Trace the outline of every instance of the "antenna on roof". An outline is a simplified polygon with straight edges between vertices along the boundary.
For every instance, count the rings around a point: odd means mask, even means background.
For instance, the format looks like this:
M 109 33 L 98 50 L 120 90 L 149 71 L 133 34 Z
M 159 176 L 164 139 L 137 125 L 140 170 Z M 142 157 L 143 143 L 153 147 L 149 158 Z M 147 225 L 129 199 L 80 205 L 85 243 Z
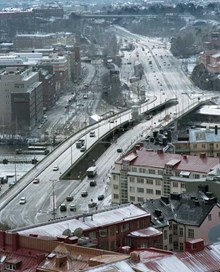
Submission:
M 80 228 L 76 228 L 73 232 L 73 236 L 77 236 L 78 238 L 82 236 L 83 230 L 83 229 L 79 227 Z

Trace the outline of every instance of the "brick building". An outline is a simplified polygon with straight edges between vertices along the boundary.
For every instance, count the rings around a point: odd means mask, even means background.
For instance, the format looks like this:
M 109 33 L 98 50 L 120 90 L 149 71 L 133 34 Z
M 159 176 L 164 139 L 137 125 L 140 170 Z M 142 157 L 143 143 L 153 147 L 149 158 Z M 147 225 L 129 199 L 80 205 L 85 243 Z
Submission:
M 110 209 L 74 217 L 70 219 L 54 222 L 39 226 L 35 226 L 28 228 L 14 230 L 20 234 L 29 236 L 34 234 L 40 236 L 51 236 L 51 232 L 55 238 L 62 235 L 68 225 L 70 230 L 81 230 L 83 237 L 79 238 L 78 245 L 93 247 L 108 250 L 117 251 L 124 246 L 128 246 L 132 249 L 139 247 L 156 246 L 161 247 L 161 232 L 149 228 L 151 219 L 150 214 L 145 211 L 139 206 L 131 204 L 124 204 Z

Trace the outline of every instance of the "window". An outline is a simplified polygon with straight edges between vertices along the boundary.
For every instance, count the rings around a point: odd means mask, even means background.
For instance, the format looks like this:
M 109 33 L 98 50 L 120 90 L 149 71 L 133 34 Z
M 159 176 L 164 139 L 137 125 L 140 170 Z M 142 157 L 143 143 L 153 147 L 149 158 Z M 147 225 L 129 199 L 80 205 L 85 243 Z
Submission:
M 212 219 L 212 215 L 210 213 L 208 216 L 208 221 L 211 221 Z
M 197 149 L 195 148 L 197 148 L 197 144 L 193 144 L 193 148 Z
M 119 195 L 118 194 L 114 194 L 113 197 L 114 199 L 118 199 L 119 197 Z
M 167 233 L 168 235 L 167 230 L 164 230 L 163 235 L 163 239 L 166 240 L 167 240 L 168 236 L 167 237 Z
M 181 226 L 179 229 L 179 237 L 183 237 L 183 228 Z
M 156 180 L 156 185 L 159 186 L 161 185 L 161 181 L 160 180 Z
M 153 185 L 153 180 L 151 179 L 147 179 L 146 182 L 148 184 Z
M 137 172 L 137 168 L 136 167 L 132 167 L 132 172 Z
M 141 197 L 138 197 L 137 200 L 139 202 L 143 202 L 145 200 Z
M 188 238 L 192 238 L 193 240 L 194 236 L 194 229 L 188 229 Z
M 179 250 L 182 251 L 184 251 L 184 248 L 183 243 L 180 242 L 179 244 L 180 246 Z
M 119 186 L 114 184 L 113 187 L 114 190 L 118 190 L 119 188 Z
M 145 173 L 146 171 L 146 169 L 144 168 L 139 168 L 139 172 L 141 173 Z
M 155 174 L 155 170 L 153 169 L 149 169 L 149 174 Z
M 205 149 L 206 147 L 206 145 L 204 144 L 202 144 L 202 149 Z
M 143 178 L 139 178 L 138 176 L 137 181 L 137 183 L 142 183 L 143 184 L 144 183 L 144 179 Z
M 138 186 L 137 191 L 139 193 L 144 193 L 144 188 L 139 188 Z
M 149 194 L 153 194 L 153 189 L 146 189 L 146 193 Z
M 178 242 L 176 241 L 174 241 L 173 246 L 174 246 L 174 250 L 177 251 L 178 249 Z
M 181 188 L 186 188 L 185 183 L 181 183 Z
M 158 170 L 158 175 L 163 175 L 163 170 Z
M 175 224 L 173 224 L 173 233 L 174 235 L 178 235 L 178 226 Z
M 96 238 L 96 232 L 94 231 L 95 232 L 90 232 L 89 234 L 89 238 Z
M 130 200 L 131 202 L 135 202 L 135 197 L 134 196 L 130 196 Z
M 121 232 L 124 232 L 129 230 L 129 223 L 124 223 L 126 224 L 121 225 Z
M 129 161 L 124 160 L 122 163 L 122 169 L 125 170 L 129 170 L 130 168 Z
M 16 266 L 14 264 L 10 264 L 9 263 L 5 264 L 5 269 L 8 270 L 16 270 Z
M 175 176 L 179 177 L 180 175 L 180 171 L 175 171 Z
M 134 193 L 135 191 L 135 187 L 131 186 L 129 187 L 129 191 Z
M 178 182 L 173 182 L 173 187 L 178 187 Z
M 134 177 L 130 177 L 130 182 L 133 183 L 135 182 L 135 178 Z
M 200 175 L 199 174 L 195 174 L 194 177 L 195 179 L 199 179 L 200 177 Z
M 107 235 L 107 229 L 100 229 L 99 232 L 99 236 L 102 237 L 106 237 Z
M 161 195 L 161 190 L 156 190 L 156 195 Z
M 171 234 L 169 234 L 169 243 L 172 244 L 173 239 L 173 235 Z

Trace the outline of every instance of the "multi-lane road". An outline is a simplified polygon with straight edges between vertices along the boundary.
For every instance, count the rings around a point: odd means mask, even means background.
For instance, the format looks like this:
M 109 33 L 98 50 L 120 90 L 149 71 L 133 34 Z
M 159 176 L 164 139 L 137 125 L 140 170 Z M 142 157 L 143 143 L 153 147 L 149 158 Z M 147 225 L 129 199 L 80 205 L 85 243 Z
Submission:
M 57 148 L 47 157 L 28 173 L 6 194 L 1 196 L 0 213 L 0 221 L 12 228 L 25 226 L 45 221 L 53 217 L 51 203 L 55 199 L 57 207 L 64 202 L 68 195 L 73 195 L 75 199 L 71 202 L 77 204 L 77 211 L 73 213 L 69 211 L 62 213 L 57 209 L 56 217 L 79 213 L 89 210 L 88 205 L 92 199 L 98 203 L 98 208 L 102 207 L 110 203 L 110 181 L 109 177 L 111 168 L 119 155 L 116 151 L 119 146 L 126 151 L 145 134 L 149 133 L 155 127 L 159 127 L 165 124 L 160 122 L 166 114 L 166 110 L 156 115 L 150 120 L 140 124 L 122 135 L 100 158 L 96 163 L 98 168 L 97 183 L 96 187 L 90 187 L 87 178 L 81 181 L 69 180 L 70 181 L 59 180 L 60 176 L 70 168 L 72 164 L 87 153 L 83 152 L 76 148 L 75 143 L 79 138 L 84 138 L 88 150 L 100 139 L 110 131 L 121 124 L 132 119 L 132 111 L 128 110 L 115 116 L 108 120 L 103 120 L 97 124 L 86 128 L 74 135 Z M 134 43 L 135 49 L 133 52 L 125 52 L 125 60 L 129 59 L 133 64 L 137 57 L 144 67 L 144 84 L 148 91 L 147 96 L 151 97 L 150 100 L 138 108 L 140 114 L 170 99 L 178 99 L 179 104 L 168 109 L 172 119 L 177 118 L 186 109 L 188 109 L 198 102 L 198 96 L 202 100 L 206 98 L 195 91 L 189 79 L 184 75 L 180 69 L 178 61 L 170 55 L 169 50 L 158 40 L 154 41 L 128 32 L 123 29 L 119 28 L 113 31 Z M 104 201 L 97 201 L 98 194 L 105 194 Z M 88 197 L 82 198 L 80 193 L 84 190 L 88 191 Z M 25 197 L 27 202 L 23 205 L 18 203 L 21 197 Z M 95 131 L 95 137 L 88 137 L 91 130 Z M 39 178 L 40 182 L 36 184 L 33 183 L 34 178 Z M 58 170 L 54 172 L 54 166 L 58 166 Z M 152 61 L 152 65 L 148 63 L 150 58 Z M 50 198 L 53 194 L 54 198 Z

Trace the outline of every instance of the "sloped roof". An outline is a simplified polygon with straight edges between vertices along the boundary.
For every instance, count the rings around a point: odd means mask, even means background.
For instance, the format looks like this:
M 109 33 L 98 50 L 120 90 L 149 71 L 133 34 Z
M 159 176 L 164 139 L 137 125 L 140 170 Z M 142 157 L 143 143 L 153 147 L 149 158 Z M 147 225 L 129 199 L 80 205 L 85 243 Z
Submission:
M 61 235 L 66 228 L 67 224 L 70 230 L 73 231 L 77 228 L 82 228 L 82 230 L 86 230 L 97 227 L 104 226 L 131 219 L 149 215 L 148 213 L 141 208 L 133 204 L 126 204 L 124 205 L 117 206 L 113 208 L 101 211 L 95 212 L 86 216 L 78 216 L 56 222 L 48 223 L 44 225 L 37 226 L 33 226 L 29 228 L 21 228 L 16 230 L 17 233 L 24 235 L 37 234 L 41 236 L 51 236 L 55 237 Z
M 181 194 L 181 198 L 179 200 L 175 199 L 169 199 L 169 204 L 164 203 L 161 199 L 150 200 L 146 200 L 142 205 L 142 206 L 147 212 L 151 213 L 151 219 L 152 223 L 156 226 L 161 227 L 168 224 L 172 220 L 182 224 L 200 226 L 205 219 L 216 204 L 214 203 L 208 203 L 204 201 L 208 199 L 207 198 L 204 193 L 200 192 L 197 194 L 189 194 L 185 193 Z M 157 216 L 156 210 L 161 212 L 161 216 Z M 199 203 L 194 203 L 196 198 Z
M 159 153 L 156 151 L 140 150 L 136 150 L 135 153 L 131 153 L 118 161 L 118 163 L 122 163 L 122 160 L 130 160 L 132 166 L 145 166 L 155 168 L 165 168 L 165 165 L 169 164 L 173 164 L 174 169 L 181 171 L 187 171 L 194 172 L 207 173 L 219 164 L 219 159 L 210 157 L 200 158 L 200 156 L 192 156 L 188 155 L 185 159 L 181 154 Z

